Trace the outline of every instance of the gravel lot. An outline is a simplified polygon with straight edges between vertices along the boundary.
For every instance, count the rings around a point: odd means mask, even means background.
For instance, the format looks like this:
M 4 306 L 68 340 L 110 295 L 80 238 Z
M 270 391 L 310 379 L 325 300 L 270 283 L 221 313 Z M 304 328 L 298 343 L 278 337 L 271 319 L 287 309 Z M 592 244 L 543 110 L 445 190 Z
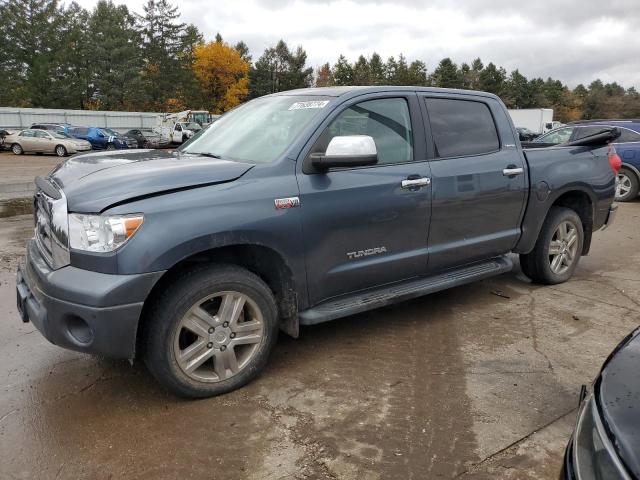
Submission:
M 304 329 L 298 341 L 282 336 L 266 372 L 249 386 L 221 397 L 198 401 L 182 401 L 163 392 L 142 367 L 66 351 L 49 344 L 30 324 L 21 324 L 15 306 L 14 270 L 33 228 L 30 216 L 0 218 L 0 397 L 0 478 L 109 479 L 113 478 L 284 479 L 308 478 L 367 479 L 453 478 L 470 479 L 555 479 L 559 472 L 563 450 L 573 428 L 580 386 L 591 381 L 611 349 L 640 322 L 640 205 L 639 201 L 621 205 L 613 227 L 595 235 L 591 255 L 583 258 L 573 281 L 554 287 L 533 286 L 517 271 L 492 279 L 330 323 Z M 23 178 L 45 172 L 58 161 L 55 157 L 36 157 L 27 174 L 20 168 L 14 174 Z M 2 153 L 0 163 L 4 177 L 9 160 Z

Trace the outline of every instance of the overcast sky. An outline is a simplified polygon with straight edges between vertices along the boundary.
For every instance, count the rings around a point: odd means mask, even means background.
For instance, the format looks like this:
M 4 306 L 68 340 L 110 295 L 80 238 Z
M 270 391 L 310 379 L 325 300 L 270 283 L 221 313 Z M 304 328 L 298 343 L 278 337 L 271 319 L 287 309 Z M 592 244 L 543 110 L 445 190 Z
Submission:
M 290 0 L 180 0 L 177 4 L 182 15 L 182 21 L 196 24 L 209 41 L 218 31 L 229 44 L 244 39 L 256 60 L 266 48 L 282 38 L 291 46 L 301 45 L 306 49 L 310 65 L 316 66 L 328 61 L 333 64 L 341 53 L 353 61 L 362 53 L 367 56 L 376 51 L 385 58 L 402 53 L 410 60 L 424 60 L 430 73 L 442 57 L 451 57 L 457 64 L 479 57 L 486 63 L 490 61 L 503 66 L 509 71 L 517 68 L 529 78 L 536 76 L 557 78 L 572 87 L 599 78 L 606 82 L 616 81 L 626 87 L 633 86 L 640 90 L 640 0 L 531 0 L 524 2 L 509 0 L 364 0 L 358 1 Z M 145 0 L 114 1 L 125 3 L 134 11 L 141 12 Z M 78 0 L 84 6 L 91 9 L 97 0 Z

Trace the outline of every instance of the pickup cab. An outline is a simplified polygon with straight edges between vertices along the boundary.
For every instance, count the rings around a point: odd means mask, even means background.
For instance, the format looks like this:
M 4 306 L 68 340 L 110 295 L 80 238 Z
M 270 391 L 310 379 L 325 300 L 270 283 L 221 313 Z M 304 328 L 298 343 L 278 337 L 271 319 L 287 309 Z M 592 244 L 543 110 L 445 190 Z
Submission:
M 28 243 L 26 261 L 17 271 L 17 302 L 23 321 L 31 321 L 54 345 L 124 359 L 142 358 L 153 375 L 172 392 L 187 397 L 205 397 L 230 391 L 247 383 L 263 369 L 280 330 L 297 338 L 300 326 L 324 322 L 511 271 L 516 253 L 523 272 L 536 283 L 553 284 L 569 281 L 581 256 L 588 254 L 593 233 L 610 223 L 615 215 L 614 192 L 620 158 L 601 141 L 524 151 L 505 107 L 498 97 L 487 93 L 416 87 L 337 87 L 288 91 L 252 100 L 224 115 L 195 140 L 174 152 L 145 150 L 76 155 L 36 182 L 36 236 Z

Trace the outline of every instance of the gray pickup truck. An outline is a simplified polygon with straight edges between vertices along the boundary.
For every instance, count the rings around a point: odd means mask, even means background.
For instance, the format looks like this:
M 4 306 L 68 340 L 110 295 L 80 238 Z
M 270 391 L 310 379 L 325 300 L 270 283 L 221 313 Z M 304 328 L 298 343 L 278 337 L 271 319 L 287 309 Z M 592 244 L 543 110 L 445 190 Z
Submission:
M 513 254 L 519 254 L 522 271 L 535 282 L 553 285 L 570 279 L 581 255 L 588 254 L 593 232 L 610 223 L 614 215 L 615 177 L 621 161 L 607 143 L 615 131 L 583 143 L 523 151 L 505 106 L 495 95 L 478 92 L 410 87 L 357 87 L 295 90 L 255 99 L 225 114 L 197 139 L 176 151 L 134 150 L 78 155 L 57 166 L 46 178 L 38 178 L 35 199 L 35 237 L 28 243 L 26 260 L 17 272 L 17 300 L 23 321 L 31 321 L 51 342 L 65 348 L 125 359 L 143 358 L 151 373 L 171 391 L 186 397 L 204 397 L 226 392 L 246 384 L 263 369 L 280 330 L 295 337 L 301 325 L 316 324 L 511 271 Z

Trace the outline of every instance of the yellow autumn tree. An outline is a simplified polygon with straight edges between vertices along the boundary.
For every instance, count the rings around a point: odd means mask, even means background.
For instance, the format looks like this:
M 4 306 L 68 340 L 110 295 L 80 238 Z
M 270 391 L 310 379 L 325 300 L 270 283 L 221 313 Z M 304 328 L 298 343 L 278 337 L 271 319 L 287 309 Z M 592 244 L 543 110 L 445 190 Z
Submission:
M 250 66 L 248 62 L 242 59 L 239 52 L 221 40 L 195 46 L 194 54 L 193 71 L 202 89 L 206 103 L 211 111 L 215 113 L 222 113 L 238 105 L 248 93 L 248 87 L 249 83 L 248 76 Z

